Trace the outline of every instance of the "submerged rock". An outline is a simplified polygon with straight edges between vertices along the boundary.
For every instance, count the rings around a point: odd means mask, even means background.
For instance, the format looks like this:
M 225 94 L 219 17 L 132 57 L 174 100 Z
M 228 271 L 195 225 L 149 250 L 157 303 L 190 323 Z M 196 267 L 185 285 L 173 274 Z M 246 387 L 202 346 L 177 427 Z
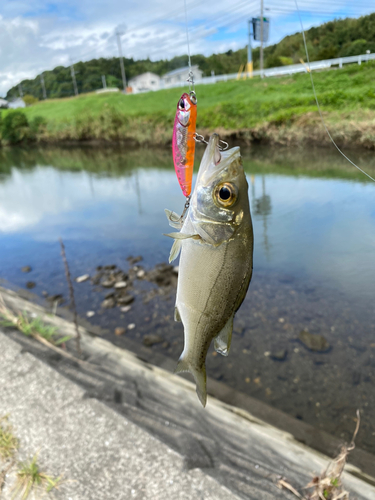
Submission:
M 118 281 L 120 282 L 115 283 L 114 287 L 116 288 L 114 289 L 121 289 L 127 287 L 127 282 L 123 281 Z
M 134 301 L 134 297 L 131 295 L 125 295 L 117 298 L 117 304 L 120 305 L 127 305 L 133 302 Z
M 114 331 L 115 335 L 118 336 L 124 335 L 126 333 L 126 329 L 123 327 L 116 327 Z
M 269 357 L 274 360 L 279 361 L 283 361 L 286 359 L 287 355 L 287 350 L 285 349 L 281 349 L 279 350 L 270 352 Z
M 143 260 L 142 256 L 138 255 L 140 256 L 132 257 L 134 256 L 129 256 L 127 259 L 130 265 L 133 265 L 141 261 L 142 260 Z
M 306 330 L 302 330 L 298 337 L 300 341 L 304 346 L 313 351 L 318 352 L 325 352 L 330 349 L 330 345 L 326 339 L 322 335 L 312 334 Z
M 24 273 L 28 273 L 32 271 L 32 268 L 29 266 L 25 266 L 21 268 L 21 271 Z
M 116 281 L 114 280 L 116 279 L 108 279 L 104 281 L 101 284 L 102 286 L 106 288 L 110 288 L 114 286 Z
M 142 341 L 144 345 L 149 347 L 154 345 L 157 344 L 164 342 L 164 339 L 160 336 L 157 334 L 147 334 L 143 337 Z
M 30 281 L 26 283 L 26 288 L 31 289 L 35 288 L 36 287 L 36 283 L 31 281 Z
M 75 281 L 78 283 L 81 283 L 86 281 L 89 280 L 90 277 L 89 274 L 87 274 L 77 277 Z
M 116 302 L 114 298 L 112 297 L 109 298 L 104 300 L 101 305 L 104 308 L 114 308 L 116 306 Z

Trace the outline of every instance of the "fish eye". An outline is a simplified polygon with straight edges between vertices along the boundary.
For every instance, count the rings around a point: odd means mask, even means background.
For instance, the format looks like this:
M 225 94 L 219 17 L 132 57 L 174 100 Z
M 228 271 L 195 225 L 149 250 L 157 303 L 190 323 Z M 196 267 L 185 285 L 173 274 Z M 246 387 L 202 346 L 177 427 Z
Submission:
M 181 109 L 185 109 L 185 103 L 183 98 L 181 98 L 179 102 L 179 108 Z
M 229 207 L 233 205 L 237 200 L 238 193 L 236 186 L 230 183 L 222 183 L 215 187 L 214 193 L 214 197 L 218 204 L 224 207 Z

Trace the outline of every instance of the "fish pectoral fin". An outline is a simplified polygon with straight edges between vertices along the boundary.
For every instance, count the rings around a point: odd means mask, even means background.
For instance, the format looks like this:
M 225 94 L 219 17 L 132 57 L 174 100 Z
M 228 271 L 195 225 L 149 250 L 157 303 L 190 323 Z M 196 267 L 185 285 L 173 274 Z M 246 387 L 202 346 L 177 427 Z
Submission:
M 178 232 L 173 232 L 171 233 L 167 233 L 169 234 L 163 233 L 164 237 L 165 236 L 172 238 L 176 240 L 182 240 L 191 238 L 194 239 L 201 239 L 200 235 L 198 234 L 189 235 L 189 234 Z
M 182 242 L 183 241 L 175 239 L 170 252 L 169 259 L 169 263 L 173 262 L 178 256 L 181 250 L 182 244 Z
M 188 372 L 192 374 L 194 378 L 196 385 L 196 391 L 199 399 L 203 407 L 205 407 L 207 399 L 206 378 L 206 368 L 204 363 L 201 369 L 195 367 L 185 359 L 181 356 L 178 362 L 174 373 Z
M 224 356 L 228 356 L 230 348 L 232 336 L 234 314 L 229 319 L 224 327 L 214 339 L 214 347 L 217 352 Z
M 180 322 L 182 321 L 181 318 L 180 314 L 178 310 L 178 308 L 179 307 L 175 306 L 174 313 L 174 319 L 176 322 Z
M 176 229 L 181 229 L 183 224 L 183 222 L 178 214 L 170 210 L 166 209 L 165 208 L 165 212 L 170 226 Z

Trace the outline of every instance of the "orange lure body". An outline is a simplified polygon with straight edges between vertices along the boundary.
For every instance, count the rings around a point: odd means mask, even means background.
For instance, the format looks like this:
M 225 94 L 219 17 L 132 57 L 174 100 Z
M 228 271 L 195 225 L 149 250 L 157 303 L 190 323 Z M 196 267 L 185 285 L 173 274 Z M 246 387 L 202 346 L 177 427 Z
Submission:
M 192 183 L 195 149 L 195 136 L 196 126 L 197 108 L 195 95 L 184 93 L 179 100 L 177 108 L 174 125 L 172 142 L 173 158 L 175 169 L 181 189 L 186 197 L 190 195 L 192 187 Z

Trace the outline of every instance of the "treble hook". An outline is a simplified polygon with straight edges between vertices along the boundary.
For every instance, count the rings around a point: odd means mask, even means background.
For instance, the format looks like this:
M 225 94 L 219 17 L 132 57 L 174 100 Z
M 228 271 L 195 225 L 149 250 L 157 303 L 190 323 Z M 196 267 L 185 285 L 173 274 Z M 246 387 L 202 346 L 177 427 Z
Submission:
M 194 139 L 196 142 L 200 142 L 204 143 L 208 145 L 208 143 L 203 136 L 197 133 L 194 134 Z M 223 144 L 225 146 L 220 146 L 219 144 L 219 150 L 224 151 L 228 149 L 229 145 L 226 141 L 220 140 L 219 139 L 219 143 Z
M 172 213 L 170 214 L 169 219 L 170 221 L 175 223 L 182 222 L 187 211 L 189 209 L 191 196 L 190 195 L 186 197 L 186 203 L 185 201 L 184 209 L 180 217 L 177 219 L 172 218 Z

